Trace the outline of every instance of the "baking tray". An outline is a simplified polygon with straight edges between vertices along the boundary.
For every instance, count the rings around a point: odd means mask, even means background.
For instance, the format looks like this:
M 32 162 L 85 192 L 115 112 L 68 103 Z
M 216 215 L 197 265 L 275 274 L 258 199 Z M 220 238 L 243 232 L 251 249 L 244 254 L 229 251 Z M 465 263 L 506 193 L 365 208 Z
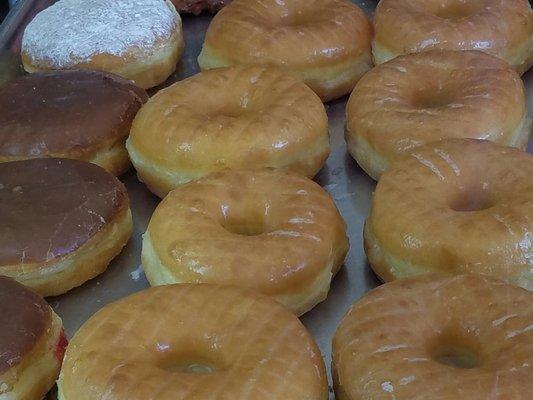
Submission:
M 344 266 L 334 279 L 327 299 L 301 318 L 312 334 L 321 350 L 329 373 L 331 358 L 331 339 L 339 321 L 352 303 L 380 283 L 367 264 L 362 244 L 363 222 L 369 212 L 372 194 L 376 183 L 365 174 L 347 152 L 344 140 L 345 108 L 347 97 L 326 104 L 330 127 L 331 143 L 331 155 L 315 180 L 331 194 L 347 224 L 351 247 Z M 62 296 L 47 299 L 58 314 L 62 317 L 67 335 L 71 337 L 84 322 L 99 309 L 106 304 L 149 286 L 140 264 L 141 240 L 151 215 L 160 200 L 148 191 L 136 178 L 136 173 L 132 170 L 120 177 L 126 186 L 130 197 L 134 226 L 133 236 L 123 251 L 110 265 L 105 273 Z M 54 2 L 53 0 L 23 0 L 13 9 L 0 27 L 0 82 L 10 80 L 23 73 L 20 63 L 20 40 L 24 28 L 37 12 Z M 162 87 L 195 74 L 199 71 L 197 60 L 211 16 L 204 14 L 199 16 L 183 16 L 186 48 L 177 70 Z M 528 112 L 533 116 L 533 70 L 524 76 L 528 94 Z M 354 1 L 371 17 L 377 1 Z M 529 152 L 533 150 L 533 141 L 529 142 Z M 331 389 L 329 398 L 334 399 Z M 157 88 L 149 93 L 156 93 Z

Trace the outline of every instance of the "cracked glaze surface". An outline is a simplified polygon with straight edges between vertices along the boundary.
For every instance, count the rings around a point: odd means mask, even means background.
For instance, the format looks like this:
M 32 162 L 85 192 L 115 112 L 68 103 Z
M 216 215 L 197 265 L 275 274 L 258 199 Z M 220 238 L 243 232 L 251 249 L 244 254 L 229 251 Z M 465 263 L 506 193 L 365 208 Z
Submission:
M 2 163 L 0 169 L 0 271 L 13 265 L 39 263 L 45 262 L 68 255 L 84 244 L 121 210 L 128 204 L 126 189 L 115 177 L 96 165 L 74 160 L 48 158 Z
M 533 293 L 482 275 L 465 275 L 448 278 L 429 275 L 392 282 L 375 289 L 355 303 L 344 318 L 334 336 L 333 347 L 334 376 L 337 400 L 445 400 L 462 398 L 472 400 L 530 400 L 533 396 Z M 448 346 L 467 349 L 477 358 L 477 366 L 461 367 L 442 363 L 435 355 L 439 349 Z
M 370 262 L 375 271 L 386 280 L 427 272 L 438 272 L 447 274 L 482 273 L 497 277 L 533 290 L 533 156 L 513 148 L 496 145 L 491 142 L 472 139 L 450 139 L 414 149 L 413 153 L 395 162 L 383 175 L 377 186 L 372 203 L 372 209 L 365 227 L 365 249 Z

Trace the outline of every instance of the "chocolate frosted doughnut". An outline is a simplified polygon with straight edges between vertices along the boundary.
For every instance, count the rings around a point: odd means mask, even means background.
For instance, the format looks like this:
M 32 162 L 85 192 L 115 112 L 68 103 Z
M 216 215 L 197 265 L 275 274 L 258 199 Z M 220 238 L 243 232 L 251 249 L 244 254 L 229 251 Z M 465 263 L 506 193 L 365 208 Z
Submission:
M 85 160 L 99 165 L 117 175 L 128 169 L 130 165 L 124 142 L 129 133 L 131 123 L 137 112 L 148 97 L 145 91 L 128 81 L 111 74 L 101 72 L 84 70 L 76 70 L 32 74 L 11 82 L 0 88 L 0 162 L 32 158 L 53 157 L 61 157 Z
M 0 398 L 32 400 L 40 400 L 53 385 L 58 375 L 66 345 L 66 339 L 63 332 L 61 320 L 52 310 L 42 297 L 13 280 L 6 277 L 0 276 Z
M 0 164 L 0 248 L 0 275 L 11 276 L 45 296 L 60 294 L 103 272 L 109 263 L 121 250 L 131 235 L 132 221 L 126 189 L 115 177 L 96 165 L 75 160 L 48 158 L 4 163 Z

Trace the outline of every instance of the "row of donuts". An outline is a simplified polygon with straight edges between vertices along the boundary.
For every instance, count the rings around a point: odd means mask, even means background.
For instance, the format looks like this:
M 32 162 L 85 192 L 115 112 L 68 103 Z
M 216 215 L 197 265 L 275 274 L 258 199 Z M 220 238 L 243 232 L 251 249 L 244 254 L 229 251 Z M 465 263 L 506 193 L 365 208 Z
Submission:
M 212 379 L 213 372 L 221 370 L 225 372 L 224 379 L 235 377 L 234 379 L 241 378 L 236 383 L 234 391 L 229 393 L 234 397 L 247 395 L 251 398 L 263 398 L 266 390 L 268 389 L 270 398 L 272 398 L 271 390 L 275 393 L 279 393 L 284 398 L 299 398 L 307 396 L 311 398 L 325 398 L 325 383 L 324 379 L 323 366 L 320 361 L 316 361 L 316 347 L 309 342 L 309 337 L 302 342 L 307 346 L 305 351 L 299 348 L 303 343 L 298 344 L 292 341 L 288 343 L 288 347 L 278 348 L 279 344 L 277 342 L 273 343 L 265 340 L 267 347 L 253 348 L 244 345 L 245 353 L 237 353 L 237 346 L 231 346 L 223 347 L 228 343 L 200 343 L 189 350 L 191 343 L 191 337 L 186 337 L 175 339 L 174 343 L 169 343 L 159 340 L 160 337 L 166 337 L 167 339 L 177 332 L 168 332 L 169 327 L 165 326 L 160 328 L 159 332 L 149 332 L 149 337 L 143 339 L 147 349 L 157 349 L 150 353 L 141 355 L 133 349 L 137 347 L 141 338 L 137 337 L 135 341 L 123 343 L 118 343 L 114 339 L 117 335 L 122 338 L 121 331 L 126 336 L 145 329 L 146 321 L 153 320 L 157 324 L 161 319 L 154 320 L 152 303 L 156 302 L 160 305 L 167 304 L 163 302 L 164 299 L 168 300 L 168 305 L 165 310 L 171 309 L 177 305 L 182 304 L 170 294 L 176 292 L 185 290 L 185 287 L 176 288 L 171 286 L 165 289 L 161 289 L 161 294 L 164 290 L 165 294 L 156 295 L 154 290 L 137 295 L 140 299 L 136 300 L 132 298 L 124 300 L 122 305 L 117 304 L 116 308 L 110 307 L 106 308 L 107 312 L 103 311 L 86 325 L 89 326 L 79 334 L 80 347 L 83 347 L 81 354 L 77 353 L 73 349 L 71 358 L 67 357 L 67 360 L 72 360 L 70 366 L 72 366 L 72 371 L 66 367 L 66 371 L 61 380 L 62 383 L 61 388 L 62 398 L 94 398 L 88 396 L 89 389 L 92 389 L 98 397 L 98 393 L 111 393 L 119 398 L 146 398 L 148 393 L 153 393 L 154 390 L 159 390 L 159 393 L 172 393 L 175 397 L 178 392 L 184 399 L 191 393 L 204 393 L 206 394 L 221 390 L 217 381 Z M 441 281 L 435 277 L 432 281 L 436 281 L 444 287 L 451 287 L 458 286 L 457 290 L 462 290 L 465 286 L 464 282 L 468 282 L 468 287 L 473 288 L 478 286 L 482 287 L 485 297 L 491 300 L 495 299 L 503 306 L 497 310 L 494 315 L 499 317 L 491 322 L 501 322 L 495 326 L 499 326 L 503 322 L 505 327 L 498 330 L 498 334 L 513 339 L 513 350 L 520 348 L 527 350 L 527 338 L 528 326 L 524 327 L 524 321 L 527 323 L 529 316 L 527 307 L 520 304 L 520 311 L 524 310 L 526 317 L 521 314 L 519 318 L 498 314 L 509 309 L 510 305 L 503 303 L 504 293 L 509 299 L 509 293 L 512 293 L 512 299 L 528 299 L 524 292 L 505 286 L 505 289 L 499 289 L 500 284 L 495 283 L 487 279 L 478 277 L 461 277 L 454 280 Z M 338 398 L 355 398 L 349 390 L 364 390 L 364 393 L 375 393 L 374 397 L 376 398 L 380 395 L 393 393 L 396 396 L 406 396 L 408 392 L 402 392 L 402 390 L 407 390 L 425 388 L 427 390 L 427 380 L 419 378 L 415 375 L 403 376 L 398 379 L 398 383 L 391 378 L 392 375 L 389 370 L 389 375 L 385 376 L 383 380 L 366 380 L 365 384 L 362 389 L 356 385 L 355 389 L 347 388 L 341 384 L 340 375 L 336 375 Z M 453 141 L 451 145 L 443 144 L 439 147 L 432 148 L 432 151 L 420 150 L 423 154 L 416 159 L 425 166 L 422 174 L 430 170 L 430 177 L 436 176 L 440 181 L 443 173 L 447 168 L 455 173 L 459 170 L 459 175 L 462 175 L 462 171 L 467 168 L 459 165 L 462 161 L 459 152 L 453 150 Z M 184 306 L 193 303 L 210 301 L 217 305 L 221 303 L 234 305 L 247 295 L 234 296 L 232 293 L 221 296 L 220 292 L 231 292 L 227 288 L 220 289 L 216 296 L 214 290 L 201 289 L 200 287 L 196 287 L 189 292 L 198 292 L 198 294 L 191 294 L 186 296 L 181 293 L 176 295 L 183 301 Z M 186 201 L 181 205 L 172 209 L 174 207 L 167 207 L 170 213 L 166 215 L 161 214 L 160 221 L 164 223 L 166 218 L 176 215 L 178 223 L 195 214 L 202 214 L 214 206 L 200 201 L 195 193 L 188 197 L 186 190 L 182 195 Z M 230 231 L 235 231 L 248 235 L 260 232 L 269 232 L 272 227 L 267 225 L 267 221 L 263 221 L 243 215 L 232 215 L 229 219 L 227 214 L 228 210 L 221 212 L 225 216 L 226 229 Z M 235 202 L 242 199 L 235 195 L 235 185 L 233 186 L 224 181 L 224 177 L 230 176 L 234 173 L 219 173 L 214 175 L 212 180 L 210 176 L 182 188 L 189 187 L 198 184 L 204 184 L 204 193 L 215 193 L 224 198 L 224 189 L 230 193 L 226 197 L 229 203 L 235 204 Z M 258 354 L 263 355 L 267 349 L 271 357 L 266 359 L 261 359 L 261 364 L 267 364 L 262 373 L 253 368 L 253 380 L 259 379 L 261 382 L 254 385 L 249 384 L 251 376 L 244 373 L 243 369 L 239 368 L 239 363 L 243 360 L 240 358 L 228 360 L 228 354 L 232 354 L 232 358 L 235 354 Z M 527 371 L 523 365 L 513 364 L 511 368 L 513 382 L 505 387 L 504 389 L 513 393 L 519 390 L 526 394 L 526 399 L 529 393 L 526 379 Z M 189 318 L 194 320 L 194 323 L 187 324 L 188 329 L 193 330 L 193 327 L 197 327 L 198 315 L 206 316 L 206 322 L 215 319 L 215 316 L 224 315 L 239 315 L 249 317 L 243 311 L 237 310 L 230 312 L 225 308 L 214 307 L 209 314 L 203 309 L 191 311 Z M 446 350 L 447 347 L 457 345 L 448 343 L 452 339 L 444 337 L 428 336 L 427 340 L 431 339 L 431 345 L 436 347 L 431 349 L 431 353 L 427 361 L 437 358 L 445 358 L 446 354 L 443 355 L 439 353 L 442 349 Z M 372 346 L 379 344 L 369 339 L 371 347 L 375 350 L 376 351 L 362 354 L 386 354 L 385 358 L 393 355 L 392 350 L 405 348 L 410 342 L 403 344 L 384 342 L 383 346 L 377 347 Z M 283 239 L 303 236 L 299 226 L 306 222 L 298 216 L 296 220 L 292 217 L 288 223 L 297 225 L 297 229 L 287 230 L 278 229 L 275 236 L 279 236 Z M 124 326 L 133 316 L 123 311 L 132 307 L 141 314 L 138 320 L 123 331 L 118 330 L 116 326 L 121 324 L 118 320 L 118 313 L 124 314 Z M 299 375 L 297 379 L 287 381 L 286 375 L 293 376 L 293 369 L 276 369 L 271 366 L 279 364 L 286 365 L 288 362 L 297 369 L 301 369 L 310 375 Z M 79 372 L 74 373 L 74 369 L 78 370 L 79 363 L 87 368 L 87 374 L 90 375 L 86 381 L 90 383 L 80 388 L 77 380 L 80 378 Z M 248 195 L 244 202 L 239 203 L 238 211 L 242 211 L 243 206 L 252 213 L 257 209 L 257 200 L 253 201 Z M 294 354 L 295 351 L 305 354 L 310 357 L 297 364 L 291 359 L 282 358 L 280 354 Z M 193 256 L 185 263 L 198 270 L 203 267 L 203 264 L 195 264 L 194 253 L 198 249 L 176 249 L 175 247 L 173 254 L 180 254 L 181 250 L 190 251 Z M 413 288 L 406 281 L 401 284 L 407 286 L 404 292 L 400 293 L 399 297 L 392 299 L 390 305 L 394 304 L 400 299 L 406 296 L 406 292 L 411 294 L 412 298 L 416 298 Z M 113 363 L 106 363 L 107 357 L 106 356 L 118 348 L 118 358 L 121 364 L 109 365 Z M 187 374 L 181 380 L 175 374 L 171 384 L 166 383 L 168 376 L 159 371 L 162 370 Z M 237 173 L 230 179 L 240 182 L 238 186 L 240 191 L 241 181 L 247 182 L 247 173 Z M 367 374 L 369 370 L 365 369 L 364 371 L 349 371 L 348 375 L 344 381 L 352 381 L 357 374 Z M 139 363 L 146 363 L 159 369 L 156 371 L 148 371 L 136 369 Z M 199 371 L 204 372 L 208 372 L 208 377 L 200 379 L 195 379 L 191 377 L 191 373 L 197 374 Z M 294 326 L 290 323 L 285 318 L 281 319 L 280 315 L 276 315 L 275 319 L 281 320 L 283 327 L 288 330 L 287 326 Z M 501 361 L 500 354 L 495 351 L 494 354 L 489 354 L 495 358 L 490 359 L 492 365 Z M 303 328 L 294 329 L 294 337 L 298 336 L 300 340 L 306 336 L 301 329 Z M 449 314 L 454 317 L 464 317 L 464 314 L 455 309 L 453 313 L 448 310 Z M 92 334 L 97 333 L 97 338 L 84 341 L 82 332 L 86 332 L 86 336 L 96 336 Z M 484 382 L 488 384 L 483 386 L 483 389 L 488 388 L 494 375 L 489 375 Z M 241 335 L 248 337 L 248 331 L 242 330 L 235 332 L 238 339 Z M 480 394 L 481 398 L 488 392 L 480 392 L 478 387 L 473 386 L 467 390 L 478 390 L 475 394 Z M 272 383 L 272 376 L 278 377 L 281 382 L 273 388 Z M 451 330 L 447 325 L 445 328 L 451 331 L 445 333 L 454 339 L 457 332 Z M 437 389 L 443 390 L 453 390 L 453 388 L 444 389 L 442 385 L 435 385 L 430 389 L 433 391 Z M 353 342 L 353 333 L 350 329 L 359 329 L 356 327 L 350 327 L 347 334 L 350 338 L 350 342 Z M 263 326 L 273 329 L 281 329 L 280 326 L 267 323 Z M 342 367 L 337 360 L 340 369 L 346 371 L 352 368 L 351 360 L 349 365 Z M 245 360 L 252 365 L 258 365 L 255 359 L 245 357 Z M 141 383 L 137 382 L 140 373 L 147 377 L 147 380 Z M 342 349 L 337 357 L 346 356 L 346 348 L 341 344 Z M 430 158 L 433 153 L 438 154 L 443 161 L 437 159 L 436 162 Z M 183 226 L 183 231 L 187 233 L 195 224 Z M 223 249 L 227 248 L 229 243 L 225 242 L 220 244 L 217 250 Z M 516 159 L 512 157 L 508 157 L 510 166 L 515 166 Z M 479 293 L 473 296 L 472 303 L 477 303 L 480 299 Z M 351 323 L 358 323 L 365 318 L 358 317 L 354 317 Z M 463 148 L 465 142 L 456 142 L 455 148 Z M 406 240 L 416 243 L 416 236 L 408 236 Z M 183 313 L 175 316 L 177 321 L 183 322 Z M 384 299 L 377 297 L 371 299 L 370 304 Z M 212 351 L 218 346 L 223 348 L 219 354 Z M 429 299 L 435 288 L 430 289 L 431 295 L 428 294 L 421 299 Z M 206 230 L 215 229 L 214 225 L 203 226 Z M 435 365 L 430 363 L 425 363 L 423 368 L 433 367 Z M 116 367 L 120 367 L 120 373 L 117 375 L 113 375 Z M 475 153 L 477 144 L 468 144 Z M 439 312 L 435 311 L 435 315 L 442 316 L 443 309 L 438 309 Z M 88 357 L 83 354 L 90 354 L 94 361 L 87 362 Z M 468 201 L 466 206 L 460 205 L 456 208 L 472 207 Z M 398 327 L 399 330 L 406 325 L 405 319 Z M 310 383 L 317 378 L 322 378 L 317 380 L 318 386 Z M 446 162 L 443 168 L 439 167 L 438 162 Z M 528 191 L 522 193 L 527 202 Z M 22 191 L 19 188 L 13 187 L 15 193 Z M 484 316 L 483 322 L 490 322 L 488 317 Z M 108 380 L 110 376 L 113 376 L 112 382 L 112 387 Z M 390 359 L 383 358 L 384 363 L 388 364 Z M 424 287 L 428 287 L 427 277 L 424 282 Z M 461 195 L 459 195 L 459 205 L 463 201 Z M 183 355 L 183 348 L 187 348 L 187 354 Z M 417 353 L 426 349 L 418 348 L 415 353 Z M 434 372 L 441 373 L 449 370 L 439 370 Z M 214 238 L 218 238 L 218 232 L 214 232 Z M 508 318 L 515 318 L 512 322 L 507 322 Z M 253 186 L 249 192 L 250 193 L 255 193 Z M 308 363 L 309 358 L 313 359 L 314 363 Z M 474 193 L 473 197 L 475 201 L 478 195 Z M 289 202 L 294 202 L 295 198 L 291 197 Z M 261 315 L 267 315 L 266 308 Z M 441 149 L 442 146 L 448 146 L 452 149 L 447 148 Z M 401 171 L 400 176 L 405 175 L 405 171 Z M 163 229 L 176 229 L 168 226 Z M 454 296 L 444 297 L 453 300 Z M 145 258 L 145 252 L 143 248 L 143 261 Z M 504 190 L 508 186 L 504 186 L 499 190 Z M 412 381 L 417 381 L 416 385 L 412 385 Z M 182 196 L 175 196 L 181 201 Z M 153 334 L 158 340 L 154 342 Z M 429 341 L 424 341 L 424 345 L 430 343 Z M 511 155 L 519 153 L 511 151 Z M 528 352 L 524 358 L 528 360 Z M 72 348 L 76 348 L 78 344 L 76 343 Z M 401 388 L 407 385 L 409 389 Z M 270 174 L 266 172 L 263 175 L 267 176 Z M 311 370 L 315 371 L 314 374 L 310 374 Z M 343 326 L 350 326 L 346 322 Z M 199 334 L 206 334 L 203 330 Z M 398 370 L 406 366 L 399 366 Z M 526 162 L 527 158 L 519 161 L 522 161 Z M 205 222 L 198 219 L 194 221 Z M 260 340 L 263 338 L 258 336 L 257 339 Z M 252 246 L 257 247 L 257 242 Z M 392 313 L 392 318 L 397 314 Z M 243 345 L 240 340 L 238 345 Z M 127 359 L 127 364 L 122 362 Z M 411 285 L 418 287 L 416 283 Z M 269 309 L 275 306 L 269 305 Z M 481 346 L 486 342 L 480 342 Z M 102 346 L 104 343 L 110 346 Z M 450 303 L 444 302 L 445 306 Z M 257 322 L 255 324 L 251 323 L 250 326 L 254 326 Z M 482 173 L 486 171 L 481 168 Z M 419 316 L 421 311 L 417 310 Z M 377 314 L 373 312 L 374 318 Z M 172 198 L 173 194 L 167 197 Z M 482 145 L 492 147 L 487 144 Z M 508 170 L 503 171 L 508 174 Z M 201 206 L 201 210 L 196 206 Z M 181 254 L 189 255 L 185 252 Z M 422 302 L 426 308 L 426 303 Z M 483 357 L 488 357 L 483 353 Z M 215 188 L 219 190 L 214 192 Z M 270 220 L 271 223 L 276 220 Z M 299 245 L 296 241 L 294 244 Z M 490 291 L 490 295 L 486 293 Z M 235 300 L 238 296 L 239 300 Z M 515 302 L 512 306 L 516 306 Z M 268 328 L 267 331 L 272 332 Z M 78 357 L 82 357 L 81 361 Z M 105 364 L 105 368 L 101 367 Z M 98 390 L 106 390 L 101 392 Z M 65 395 L 68 391 L 69 395 Z M 195 207 L 197 211 L 193 210 Z

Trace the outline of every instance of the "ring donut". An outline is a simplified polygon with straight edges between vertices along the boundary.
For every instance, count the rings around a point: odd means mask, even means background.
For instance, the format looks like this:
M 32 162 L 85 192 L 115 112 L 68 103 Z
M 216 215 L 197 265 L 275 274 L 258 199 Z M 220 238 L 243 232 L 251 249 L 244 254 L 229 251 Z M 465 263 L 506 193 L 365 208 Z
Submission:
M 213 172 L 228 169 L 260 169 L 266 167 L 285 169 L 310 177 L 314 176 L 322 167 L 330 152 L 327 114 L 318 97 L 303 83 L 277 69 L 257 66 L 245 67 L 237 66 L 203 72 L 160 91 L 143 106 L 135 118 L 126 146 L 140 179 L 153 192 L 162 198 L 171 190 L 182 184 Z
M 336 331 L 333 341 L 333 378 L 337 400 L 386 399 L 406 400 L 497 399 L 527 400 L 533 398 L 533 387 L 531 380 L 533 365 L 533 294 L 525 290 L 482 275 L 464 275 L 453 277 L 442 277 L 429 274 L 423 276 L 404 279 L 383 285 L 367 294 L 352 306 Z
M 45 395 L 53 386 L 58 376 L 67 343 L 61 320 L 44 300 L 36 293 L 8 277 L 0 276 L 0 400 L 42 400 Z
M 346 139 L 349 151 L 363 169 L 373 178 L 377 180 L 388 166 L 402 155 L 423 144 L 447 138 L 474 138 L 490 140 L 500 144 L 525 149 L 531 133 L 531 120 L 527 115 L 525 90 L 524 85 L 518 74 L 500 59 L 478 51 L 429 51 L 398 57 L 373 69 L 358 82 L 347 104 Z
M 147 278 L 152 285 L 189 282 L 228 284 L 248 287 L 271 296 L 298 315 L 305 313 L 326 298 L 332 278 L 342 265 L 348 249 L 346 226 L 333 201 L 321 187 L 307 178 L 281 172 L 267 171 L 228 171 L 215 173 L 172 191 L 156 208 L 143 239 L 142 261 Z
M 92 69 L 110 72 L 133 81 L 139 86 L 145 89 L 155 86 L 165 81 L 175 70 L 184 47 L 181 19 L 170 0 L 60 0 L 39 13 L 26 27 L 22 40 L 21 54 L 23 66 L 27 72 L 67 69 Z
M 342 96 L 350 92 L 359 78 L 372 67 L 371 52 L 372 27 L 363 11 L 349 1 L 343 0 L 295 0 L 289 1 L 267 0 L 234 0 L 214 17 L 207 31 L 204 45 L 198 60 L 201 70 L 236 65 L 249 65 L 254 64 L 278 66 L 302 80 L 318 94 L 323 101 L 328 101 Z
M 402 54 L 438 49 L 443 50 L 481 50 L 505 60 L 521 74 L 528 70 L 533 63 L 533 13 L 530 3 L 526 0 L 473 0 L 469 1 L 449 0 L 381 0 L 377 6 L 374 17 L 375 35 L 372 45 L 375 64 L 380 64 Z
M 132 219 L 126 188 L 117 178 L 95 164 L 69 159 L 44 158 L 0 163 L 0 275 L 10 276 L 44 296 L 53 296 L 61 294 L 104 272 L 112 259 L 119 254 L 131 236 L 132 230 Z
M 162 286 L 145 290 L 106 306 L 89 319 L 74 336 L 67 350 L 58 384 L 60 400 L 89 400 L 109 398 L 115 400 L 145 400 L 151 398 L 162 400 L 206 399 L 211 398 L 269 400 L 328 400 L 328 388 L 324 365 L 320 352 L 309 333 L 295 316 L 274 301 L 257 293 L 237 288 L 204 284 L 182 284 Z
M 385 281 L 430 272 L 446 274 L 483 273 L 529 289 L 533 291 L 533 273 L 531 266 L 533 219 L 533 156 L 513 148 L 499 146 L 491 142 L 471 139 L 451 139 L 417 148 L 409 155 L 397 161 L 384 173 L 377 186 L 372 203 L 371 211 L 364 228 L 365 251 L 372 268 Z

